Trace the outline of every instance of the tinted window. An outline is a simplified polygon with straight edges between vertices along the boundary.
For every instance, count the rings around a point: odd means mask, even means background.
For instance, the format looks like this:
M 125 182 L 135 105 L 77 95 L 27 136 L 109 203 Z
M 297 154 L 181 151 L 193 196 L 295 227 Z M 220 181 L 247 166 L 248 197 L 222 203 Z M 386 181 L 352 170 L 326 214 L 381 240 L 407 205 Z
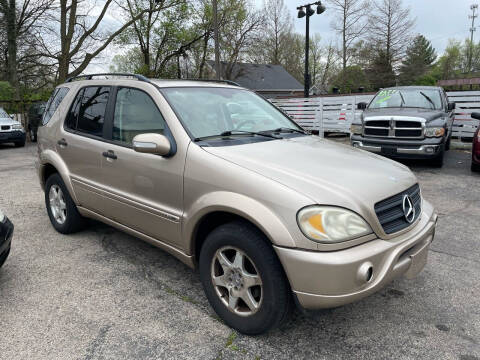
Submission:
M 77 95 L 66 118 L 65 123 L 65 127 L 69 129 L 75 130 L 77 125 L 77 121 L 79 113 L 80 106 L 82 102 L 82 99 L 84 91 L 83 88 Z
M 160 112 L 150 96 L 141 90 L 129 88 L 120 88 L 117 92 L 113 125 L 113 139 L 127 144 L 131 144 L 134 137 L 139 134 L 148 133 L 157 133 L 164 134 L 165 122 Z
M 43 125 L 47 124 L 68 92 L 69 88 L 62 87 L 56 89 L 50 98 L 46 106 L 46 110 L 44 113 L 42 120 Z
M 103 128 L 105 116 L 105 113 L 108 101 L 110 91 L 110 87 L 88 87 L 83 90 L 83 95 L 80 102 L 72 107 L 73 111 L 77 110 L 78 114 L 76 114 L 77 118 L 77 125 L 76 127 L 77 131 L 83 132 L 92 135 L 101 137 L 103 134 Z M 78 105 L 78 110 L 73 108 Z M 69 124 L 71 124 L 71 120 L 69 118 Z

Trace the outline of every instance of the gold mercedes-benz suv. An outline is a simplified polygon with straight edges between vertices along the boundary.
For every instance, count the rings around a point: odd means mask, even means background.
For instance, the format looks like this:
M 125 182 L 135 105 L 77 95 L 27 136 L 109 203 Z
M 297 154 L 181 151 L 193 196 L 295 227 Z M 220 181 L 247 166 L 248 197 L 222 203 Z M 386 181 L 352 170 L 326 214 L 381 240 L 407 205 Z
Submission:
M 307 133 L 272 104 L 253 92 L 229 82 L 148 79 L 140 75 L 98 74 L 69 80 L 57 87 L 48 103 L 38 134 L 38 172 L 50 221 L 56 230 L 64 234 L 76 232 L 85 227 L 85 217 L 106 223 L 163 249 L 193 268 L 198 268 L 205 293 L 212 307 L 227 324 L 243 333 L 258 334 L 277 326 L 286 319 L 294 303 L 307 310 L 334 307 L 358 300 L 377 291 L 398 276 L 414 277 L 426 264 L 429 245 L 433 240 L 437 216 L 431 204 L 424 200 L 416 178 L 407 167 L 391 160 L 345 145 L 338 144 Z

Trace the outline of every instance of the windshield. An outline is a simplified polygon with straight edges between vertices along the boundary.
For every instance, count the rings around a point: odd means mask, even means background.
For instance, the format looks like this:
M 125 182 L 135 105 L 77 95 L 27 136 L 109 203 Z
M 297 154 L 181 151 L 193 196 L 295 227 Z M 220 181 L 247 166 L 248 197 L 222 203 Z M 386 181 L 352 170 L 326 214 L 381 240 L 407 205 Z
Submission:
M 442 102 L 439 90 L 433 89 L 410 89 L 405 88 L 401 89 L 387 89 L 379 91 L 378 93 L 369 105 L 369 109 L 387 108 L 396 107 L 405 107 L 422 108 L 440 110 L 442 109 Z
M 162 92 L 184 125 L 193 137 L 200 138 L 217 135 L 227 132 L 257 132 L 270 131 L 281 128 L 301 130 L 298 126 L 289 119 L 280 111 L 267 101 L 250 91 L 241 89 L 205 87 L 195 88 L 170 88 L 162 89 Z

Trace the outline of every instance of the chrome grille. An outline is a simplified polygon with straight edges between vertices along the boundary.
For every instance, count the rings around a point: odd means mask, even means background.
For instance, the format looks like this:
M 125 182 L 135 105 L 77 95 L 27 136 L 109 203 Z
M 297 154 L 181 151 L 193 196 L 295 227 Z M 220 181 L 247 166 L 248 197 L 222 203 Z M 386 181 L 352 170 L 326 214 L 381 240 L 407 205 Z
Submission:
M 423 138 L 424 134 L 423 125 L 421 121 L 405 120 L 370 120 L 366 119 L 364 123 L 363 130 L 363 136 L 376 137 L 400 138 L 411 139 L 416 139 Z
M 415 216 L 413 222 L 417 220 L 421 213 L 421 199 L 420 188 L 418 184 L 415 185 L 404 191 L 391 197 L 381 201 L 375 204 L 374 208 L 379 221 L 383 228 L 386 234 L 391 234 L 402 230 L 411 225 L 405 218 L 403 207 L 403 199 L 404 195 L 408 195 L 411 197 L 415 211 Z

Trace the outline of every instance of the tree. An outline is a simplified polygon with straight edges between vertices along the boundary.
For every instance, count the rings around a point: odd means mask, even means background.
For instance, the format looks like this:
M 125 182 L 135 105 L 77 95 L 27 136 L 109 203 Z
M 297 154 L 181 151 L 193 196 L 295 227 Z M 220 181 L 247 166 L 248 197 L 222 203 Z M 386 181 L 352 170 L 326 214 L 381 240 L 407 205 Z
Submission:
M 58 82 L 64 82 L 67 77 L 76 76 L 82 73 L 91 62 L 95 58 L 122 33 L 145 14 L 152 11 L 150 8 L 142 9 L 134 17 L 127 20 L 112 31 L 106 31 L 105 18 L 106 14 L 116 10 L 114 0 L 105 0 L 100 4 L 83 0 L 59 0 L 59 6 L 52 19 L 52 24 L 35 39 L 41 47 L 41 55 L 56 65 L 58 72 Z M 161 0 L 155 5 L 154 12 L 161 11 L 175 5 L 176 0 Z
M 332 83 L 333 87 L 341 88 L 343 93 L 348 93 L 357 92 L 361 86 L 366 90 L 370 90 L 370 83 L 364 71 L 360 66 L 355 65 L 353 66 L 349 66 L 345 69 L 342 69 L 333 80 Z
M 370 69 L 367 70 L 367 76 L 371 85 L 372 89 L 376 91 L 381 88 L 395 86 L 396 84 L 396 79 L 394 71 L 392 65 L 392 60 L 385 50 L 379 49 Z
M 451 79 L 456 77 L 461 71 L 461 43 L 458 41 L 450 40 L 443 54 L 438 61 L 437 66 L 440 79 Z
M 333 22 L 332 27 L 341 37 L 341 47 L 342 69 L 345 70 L 348 64 L 351 54 L 350 50 L 353 44 L 364 34 L 368 24 L 368 20 L 367 15 L 369 11 L 370 3 L 368 0 L 329 0 L 329 2 L 337 14 L 337 21 Z
M 420 77 L 428 73 L 437 57 L 435 51 L 430 42 L 423 35 L 417 35 L 407 49 L 405 57 L 400 68 L 400 73 L 399 80 L 404 85 L 412 85 Z
M 388 60 L 394 69 L 403 56 L 405 50 L 410 41 L 410 34 L 415 22 L 410 15 L 410 9 L 402 6 L 402 0 L 377 0 L 373 2 L 373 7 L 369 21 L 369 31 L 371 39 L 375 44 L 383 50 L 384 54 L 381 58 Z
M 321 38 L 317 33 L 310 41 L 310 56 L 309 61 L 310 67 L 309 71 L 312 80 L 311 83 L 312 86 L 316 85 L 319 90 L 323 92 L 328 91 L 329 82 L 337 71 L 337 63 L 336 48 L 331 44 L 322 47 Z

